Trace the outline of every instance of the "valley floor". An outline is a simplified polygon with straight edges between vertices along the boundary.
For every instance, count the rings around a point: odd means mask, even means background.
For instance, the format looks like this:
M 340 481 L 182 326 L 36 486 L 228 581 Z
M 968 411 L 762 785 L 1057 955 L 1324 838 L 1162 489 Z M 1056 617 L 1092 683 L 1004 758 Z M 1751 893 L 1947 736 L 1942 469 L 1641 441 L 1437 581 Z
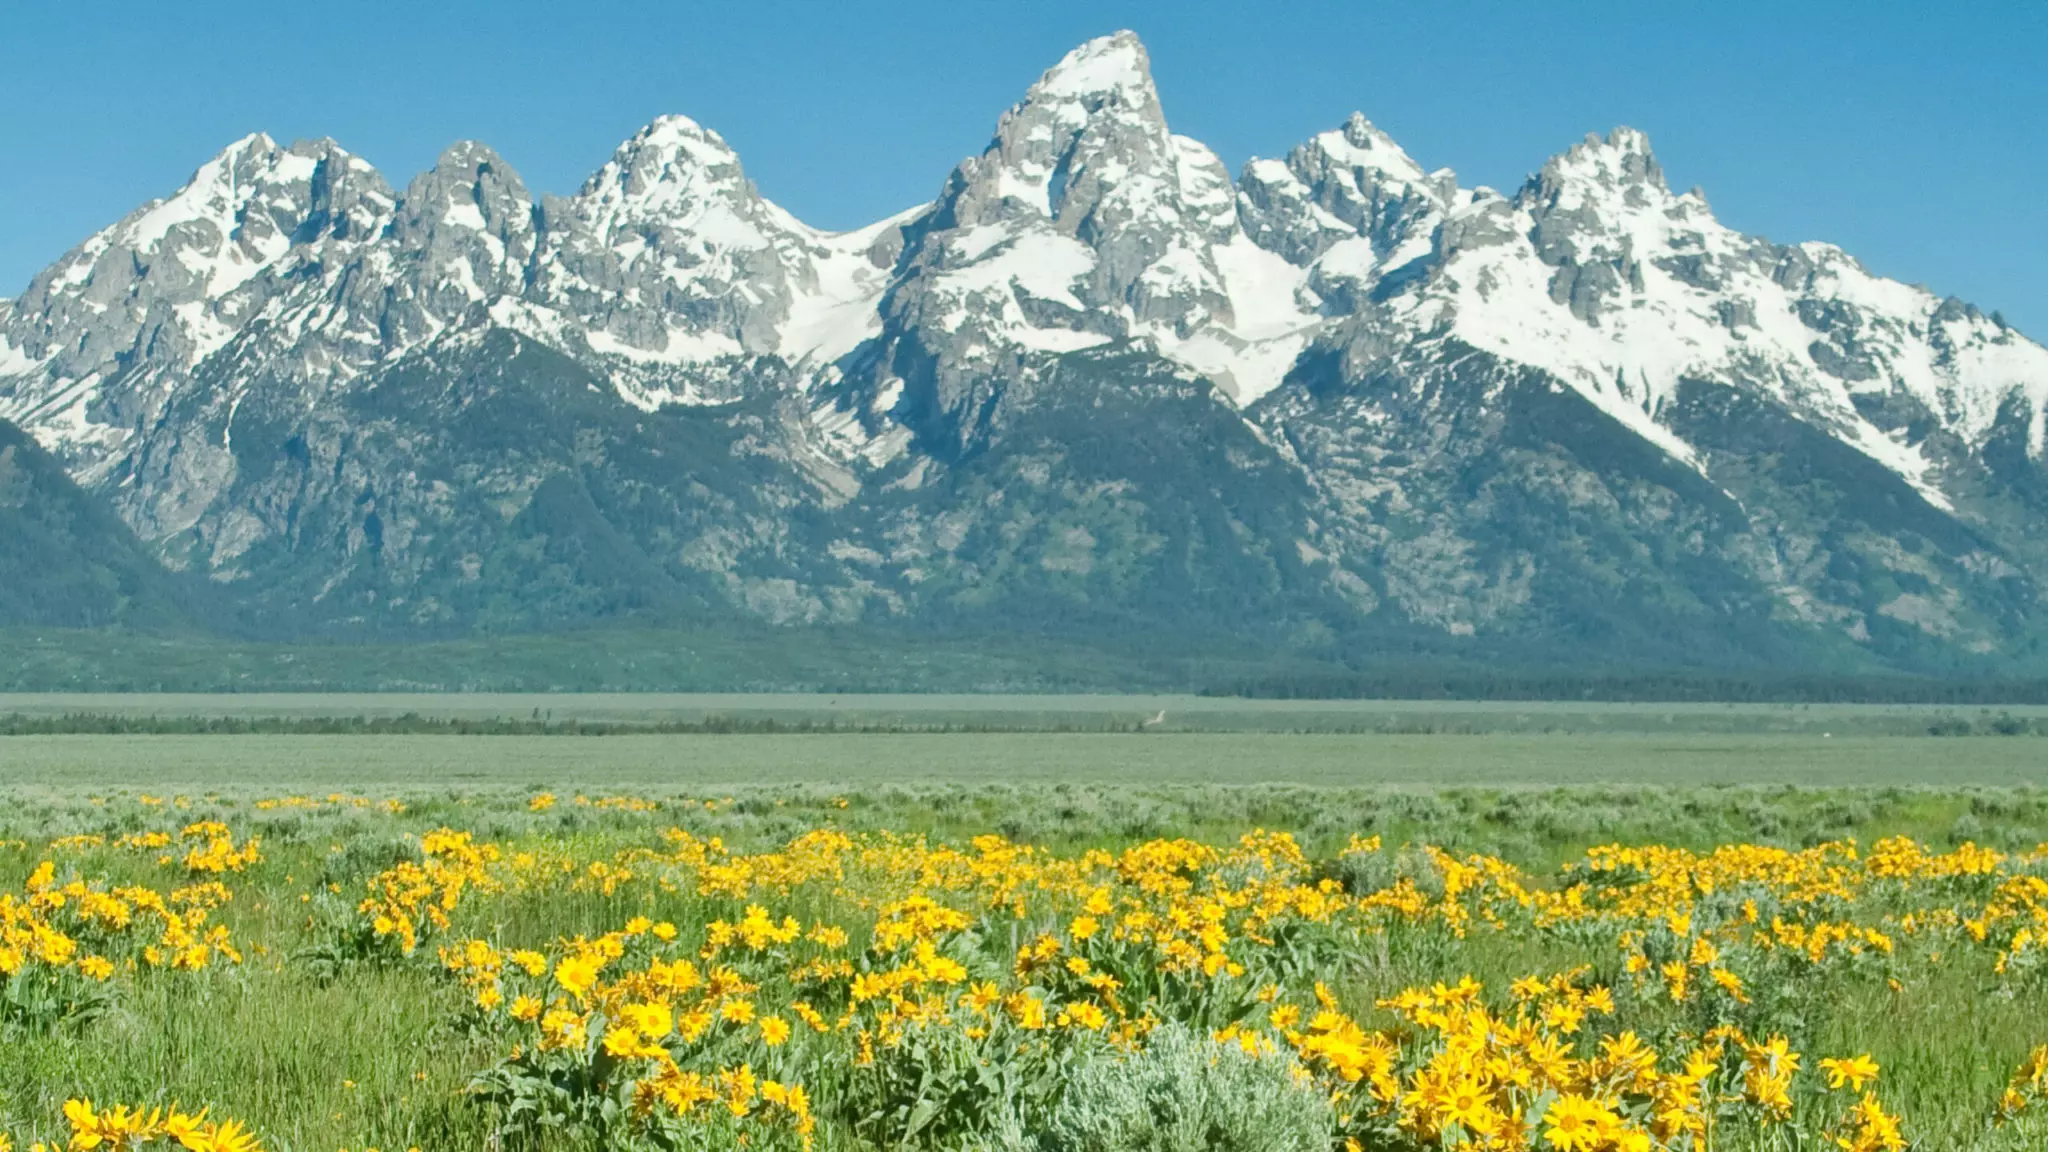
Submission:
M 77 735 L 0 737 L 0 787 L 74 789 L 84 787 L 208 791 L 264 787 L 288 791 L 505 788 L 702 790 L 764 784 L 834 784 L 850 789 L 926 784 L 1094 784 L 1389 788 L 1598 786 L 2003 787 L 2048 786 L 2048 741 L 2029 737 L 1923 738 L 1770 734 L 1563 734 L 1393 735 L 1230 733 L 945 733 L 671 735 L 576 737 L 384 735 L 229 736 Z

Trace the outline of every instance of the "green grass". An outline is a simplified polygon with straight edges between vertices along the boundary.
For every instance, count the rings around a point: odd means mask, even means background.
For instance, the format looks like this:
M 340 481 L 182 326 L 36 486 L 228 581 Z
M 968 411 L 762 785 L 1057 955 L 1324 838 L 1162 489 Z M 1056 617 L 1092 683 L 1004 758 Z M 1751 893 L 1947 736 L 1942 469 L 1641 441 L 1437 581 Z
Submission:
M 991 828 L 1066 851 L 1176 834 L 1222 843 L 1254 825 L 1291 830 L 1316 852 L 1330 853 L 1355 831 L 1450 844 L 1543 869 L 1607 840 L 1708 846 L 1742 839 L 1795 845 L 1825 836 L 1909 833 L 1941 846 L 1967 836 L 1996 844 L 2040 839 L 2048 825 L 2048 795 L 2029 789 L 1830 788 L 1408 789 L 1163 784 L 947 783 L 854 787 L 840 781 L 660 791 L 664 811 L 641 814 L 576 806 L 565 779 L 557 809 L 533 814 L 515 773 L 489 772 L 492 783 L 421 788 L 386 778 L 362 790 L 408 796 L 403 817 L 348 808 L 258 810 L 253 798 L 287 790 L 247 770 L 215 769 L 216 798 L 147 807 L 136 798 L 143 774 L 130 768 L 123 785 L 0 788 L 0 839 L 29 842 L 0 849 L 0 890 L 17 888 L 53 836 L 175 827 L 208 816 L 263 837 L 266 860 L 230 882 L 239 895 L 221 914 L 250 953 L 245 966 L 203 974 L 140 973 L 105 1016 L 40 1037 L 14 1037 L 0 1066 L 0 1127 L 48 1138 L 65 1097 L 88 1094 L 101 1101 L 202 1102 L 259 1124 L 274 1150 L 483 1147 L 492 1118 L 461 1094 L 469 1072 L 489 1061 L 473 1037 L 453 1027 L 461 994 L 433 975 L 430 959 L 391 968 L 360 967 L 329 983 L 301 959 L 326 931 L 298 898 L 336 883 L 347 903 L 412 833 L 451 824 L 512 846 L 554 843 L 587 860 L 658 841 L 657 830 L 676 824 L 744 846 L 770 846 L 817 825 L 920 832 L 956 841 Z M 1915 1116 L 1926 1149 L 2023 1148 L 1979 1142 L 1986 1102 L 2032 1044 L 2048 1040 L 2048 989 L 2007 1000 L 1990 994 L 1989 973 L 1970 969 L 1893 994 L 1874 978 L 1842 984 L 1802 1025 L 1818 1053 L 1873 1050 L 1889 1071 L 1887 1101 Z M 1347 1001 L 1372 1016 L 1371 1002 L 1404 986 L 1472 974 L 1493 983 L 1582 963 L 1613 969 L 1607 949 L 1564 939 L 1520 940 L 1480 933 L 1454 946 L 1397 941 L 1332 977 Z M 457 931 L 534 942 L 614 927 L 636 912 L 692 924 L 718 913 L 693 895 L 640 887 L 609 897 L 587 892 L 470 903 L 458 918 Z M 63 857 L 81 873 L 162 884 L 166 875 L 145 856 L 107 849 Z M 447 741 L 489 764 L 483 742 Z
M 303 957 L 327 931 L 300 900 L 334 883 L 347 903 L 412 834 L 448 824 L 509 845 L 566 844 L 585 860 L 657 841 L 672 824 L 746 848 L 770 847 L 818 825 L 915 833 L 957 842 L 988 830 L 1065 851 L 1180 835 L 1221 844 L 1256 826 L 1292 832 L 1314 853 L 1331 854 L 1355 833 L 1495 854 L 1545 870 L 1597 843 L 1783 844 L 1907 834 L 1940 848 L 1965 840 L 2017 849 L 2048 840 L 2048 746 L 2027 738 L 1905 739 L 1756 730 L 1728 734 L 1697 730 L 1536 735 L 1286 735 L 1272 732 L 802 736 L 422 737 L 19 737 L 0 739 L 0 891 L 16 890 L 55 836 L 173 828 L 207 816 L 263 837 L 265 862 L 230 881 L 238 897 L 220 913 L 251 952 L 244 967 L 204 975 L 138 974 L 104 1016 L 43 1035 L 0 1038 L 0 1129 L 50 1138 L 64 1097 L 89 1093 L 101 1101 L 205 1103 L 258 1124 L 274 1151 L 486 1147 L 492 1120 L 460 1092 L 485 1055 L 452 1021 L 461 997 L 422 962 L 322 979 Z M 1975 968 L 1893 992 L 1877 979 L 1845 984 L 1802 1023 L 1818 1053 L 1872 1050 L 1887 1067 L 1887 1102 L 1914 1116 L 1925 1149 L 2012 1148 L 1983 1140 L 1983 1108 L 2028 1046 L 2048 1040 L 2048 991 L 2001 999 Z M 1403 985 L 1472 973 L 1492 981 L 1614 957 L 1568 941 L 1525 942 L 1480 934 L 1454 948 L 1395 946 L 1336 976 L 1346 1000 L 1361 1007 Z M 457 929 L 532 941 L 614 927 L 636 911 L 695 924 L 710 914 L 693 895 L 641 889 L 622 894 L 479 902 L 464 912 Z M 1713 718 L 1720 708 L 1449 706 L 1401 706 L 1413 714 L 1611 716 L 1619 727 L 1660 715 Z M 256 798 L 339 792 L 406 799 L 403 817 L 348 808 L 258 810 Z M 83 873 L 162 884 L 168 874 L 133 854 L 108 850 L 65 857 Z M 733 700 L 590 699 L 573 702 L 590 717 L 647 716 L 652 708 L 735 710 Z M 1361 705 L 1255 706 L 1211 703 L 1216 715 L 1380 715 Z M 1058 716 L 1136 702 L 1034 699 L 987 707 Z M 576 793 L 655 798 L 663 810 L 645 814 L 577 806 Z M 1786 719 L 1899 715 L 1900 711 L 1820 708 L 1781 710 Z M 542 787 L 562 796 L 554 811 L 528 812 L 526 797 Z M 449 701 L 455 706 L 515 710 L 510 699 Z M 245 708 L 310 707 L 301 701 L 254 698 Z M 418 705 L 355 698 L 355 710 Z M 145 806 L 140 794 L 190 801 Z
M 0 738 L 0 787 L 138 786 L 191 790 L 260 786 L 284 791 L 542 785 L 558 788 L 707 788 L 756 783 L 843 782 L 848 788 L 900 783 L 1292 784 L 1331 787 L 1551 786 L 1556 785 L 2048 786 L 2048 744 L 2028 738 L 1885 739 L 1776 735 L 1400 736 L 1219 734 L 936 734 L 900 735 L 746 735 L 616 736 L 596 738 L 408 736 L 41 736 Z
M 1664 843 L 1699 849 L 1736 841 L 1798 847 L 1833 839 L 1908 835 L 1938 846 L 1969 840 L 2019 850 L 2048 840 L 2048 791 L 2032 788 L 1797 788 L 1788 786 L 1418 787 L 996 781 L 947 780 L 877 784 L 846 781 L 671 783 L 665 786 L 517 777 L 435 783 L 382 781 L 343 789 L 372 797 L 402 797 L 408 808 L 403 820 L 347 808 L 259 810 L 255 798 L 330 792 L 246 775 L 187 790 L 166 779 L 0 785 L 0 840 L 33 844 L 80 833 L 115 835 L 214 815 L 269 842 L 348 848 L 367 835 L 366 848 L 445 824 L 497 839 L 534 835 L 597 837 L 638 835 L 672 824 L 749 849 L 774 847 L 814 827 L 903 832 L 958 842 L 987 831 L 1065 851 L 1176 835 L 1221 844 L 1254 827 L 1287 831 L 1313 850 L 1332 853 L 1356 833 L 1496 854 L 1528 867 L 1548 867 L 1599 843 Z M 576 806 L 573 795 L 635 795 L 660 802 L 661 813 L 641 814 Z M 560 807 L 544 815 L 525 812 L 525 799 L 544 785 L 561 795 Z M 186 809 L 140 806 L 142 795 L 192 797 Z

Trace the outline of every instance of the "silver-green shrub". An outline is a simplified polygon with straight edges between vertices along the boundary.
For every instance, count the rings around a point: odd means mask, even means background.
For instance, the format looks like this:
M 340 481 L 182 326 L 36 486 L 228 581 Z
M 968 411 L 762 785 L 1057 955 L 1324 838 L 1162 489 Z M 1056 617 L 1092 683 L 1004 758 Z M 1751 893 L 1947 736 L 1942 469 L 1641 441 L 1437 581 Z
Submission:
M 1221 1044 L 1178 1024 L 1156 1030 L 1144 1048 L 1127 1056 L 1095 1056 L 1077 1066 L 1049 1117 L 1036 1124 L 1012 1114 L 999 1119 L 982 1152 L 1328 1152 L 1335 1140 L 1335 1118 L 1330 1102 L 1301 1075 L 1298 1062 L 1284 1051 L 1252 1055 L 1236 1044 Z

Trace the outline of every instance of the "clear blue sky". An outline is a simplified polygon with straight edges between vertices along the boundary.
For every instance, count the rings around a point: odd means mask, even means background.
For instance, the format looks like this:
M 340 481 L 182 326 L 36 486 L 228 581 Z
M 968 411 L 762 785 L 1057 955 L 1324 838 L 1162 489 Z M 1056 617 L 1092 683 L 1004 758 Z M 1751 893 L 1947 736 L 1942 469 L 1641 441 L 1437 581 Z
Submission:
M 1272 156 L 1361 109 L 1427 166 L 1452 166 L 1465 182 L 1509 187 L 1588 131 L 1626 123 L 1648 132 L 1674 186 L 1701 185 L 1724 222 L 1783 241 L 1821 239 L 1840 243 L 1878 271 L 1997 309 L 2037 338 L 2048 338 L 2048 4 L 2044 0 L 1721 2 L 1495 3 L 1344 0 L 1121 2 L 1098 0 L 690 3 L 685 0 L 417 0 L 308 5 L 200 0 L 14 0 L 0 28 L 0 296 L 17 294 L 38 269 L 144 200 L 167 193 L 231 139 L 261 129 L 281 139 L 327 135 L 376 164 L 400 187 L 453 140 L 479 138 L 499 150 L 536 191 L 569 192 L 636 128 L 660 113 L 684 112 L 726 135 L 765 194 L 820 227 L 851 227 L 932 197 L 956 160 L 982 148 L 1000 112 L 1074 43 L 1126 26 L 1147 40 L 1170 123 L 1238 164 L 1254 154 Z

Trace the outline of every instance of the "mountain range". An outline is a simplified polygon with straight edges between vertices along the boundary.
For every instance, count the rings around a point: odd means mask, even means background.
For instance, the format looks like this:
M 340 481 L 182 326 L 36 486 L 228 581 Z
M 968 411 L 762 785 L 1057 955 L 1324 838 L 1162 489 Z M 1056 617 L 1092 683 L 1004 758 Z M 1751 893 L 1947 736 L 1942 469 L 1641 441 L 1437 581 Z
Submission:
M 1413 655 L 1507 665 L 2038 674 L 2048 562 L 2048 351 L 1972 305 L 1880 277 L 1826 243 L 1782 245 L 1721 226 L 1701 191 L 1673 192 L 1642 132 L 1587 136 L 1507 192 L 1424 168 L 1360 114 L 1234 176 L 1212 150 L 1169 129 L 1140 40 L 1124 32 L 1083 44 L 1045 73 L 923 205 L 849 233 L 813 229 L 762 196 L 717 133 L 677 115 L 644 127 L 571 197 L 535 197 L 506 162 L 481 143 L 457 143 L 402 190 L 332 141 L 237 140 L 178 189 L 82 242 L 0 310 L 0 626 L 173 629 L 298 641 L 414 640 L 607 629 L 830 628 L 839 636 L 1026 635 L 1134 651 L 1222 644 L 1340 667 Z

